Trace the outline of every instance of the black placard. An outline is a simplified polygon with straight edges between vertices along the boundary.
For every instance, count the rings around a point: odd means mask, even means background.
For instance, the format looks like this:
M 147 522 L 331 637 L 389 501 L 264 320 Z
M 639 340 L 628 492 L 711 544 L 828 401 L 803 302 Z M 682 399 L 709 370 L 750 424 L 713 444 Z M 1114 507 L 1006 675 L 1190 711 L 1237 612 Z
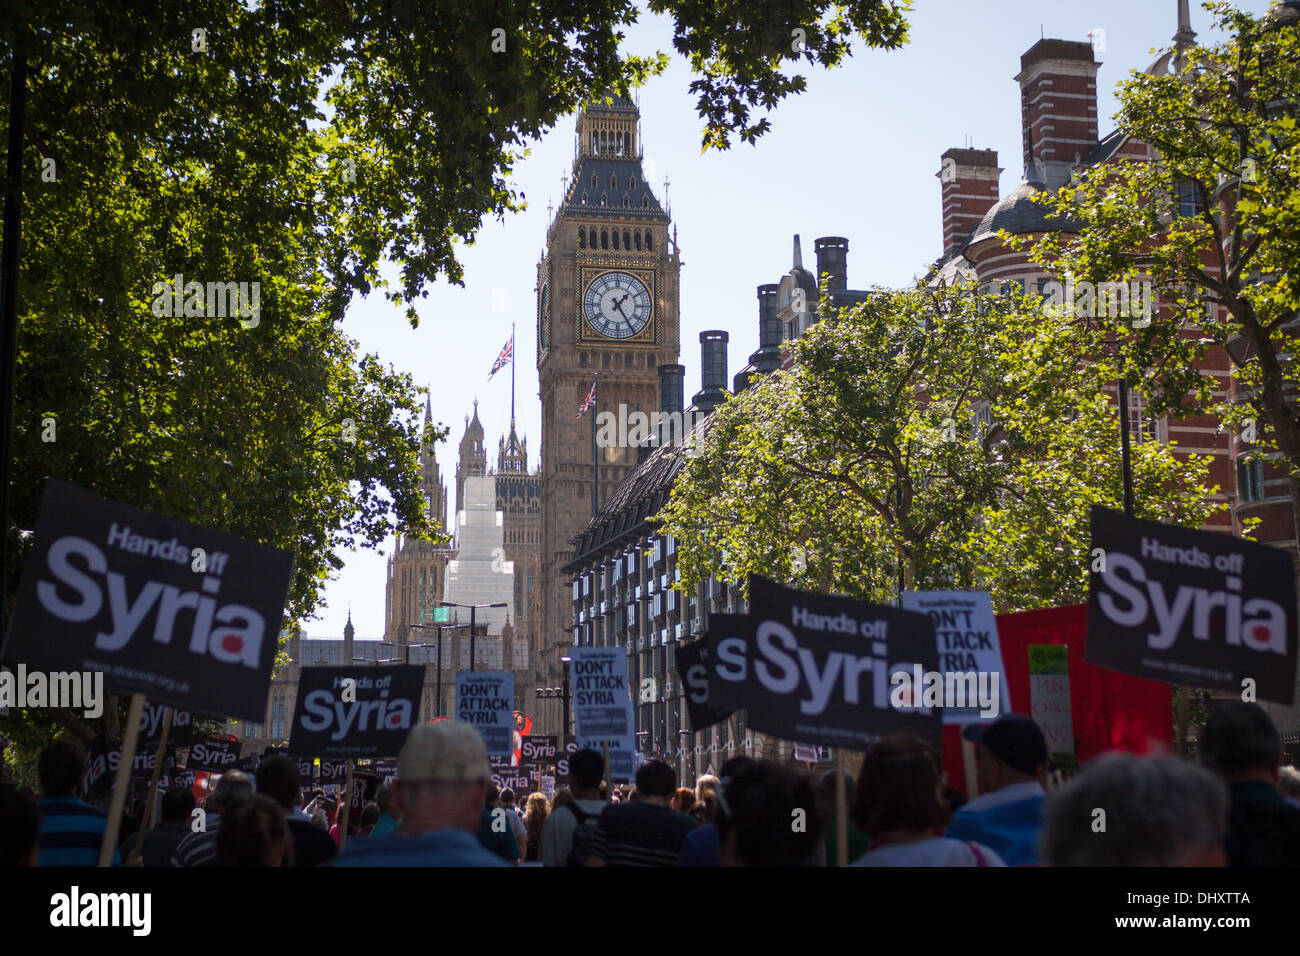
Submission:
M 719 646 L 725 641 L 739 641 L 746 645 L 752 643 L 752 623 L 748 615 L 738 615 L 714 613 L 709 615 L 706 633 L 702 641 L 704 647 L 709 689 L 709 705 L 712 709 L 732 711 L 744 708 L 745 683 L 716 679 Z
M 235 768 L 238 764 L 242 747 L 241 742 L 215 738 L 202 738 L 190 747 L 187 762 L 187 767 L 196 771 L 219 773 Z
M 748 727 L 783 738 L 863 751 L 882 736 L 907 731 L 940 745 L 940 709 L 894 705 L 891 683 L 893 673 L 937 672 L 937 651 L 932 620 L 925 615 L 845 597 L 820 595 L 787 588 L 756 575 L 749 576 L 749 593 L 753 643 L 730 637 L 719 644 L 715 673 L 721 682 L 742 683 Z
M 557 737 L 552 735 L 527 735 L 522 737 L 521 748 L 521 763 L 527 762 L 542 763 L 553 763 L 558 755 Z
M 12 621 L 2 657 L 53 671 L 103 671 L 106 689 L 117 694 L 143 693 L 158 703 L 251 720 L 263 720 L 292 565 L 291 554 L 180 520 L 108 500 L 51 478 L 46 483 L 32 551 L 26 559 Z
M 86 768 L 83 774 L 82 789 L 90 800 L 105 797 L 111 793 L 120 759 L 121 745 L 119 741 L 108 740 L 101 734 L 92 740 L 87 752 Z M 150 781 L 156 761 L 157 750 L 156 745 L 151 749 L 138 749 L 133 758 L 130 779 L 134 783 Z M 174 748 L 169 745 L 163 753 L 163 769 L 160 773 L 160 780 L 175 766 Z
M 331 760 L 321 759 L 320 764 L 320 784 L 340 785 L 345 781 L 347 773 L 347 764 L 345 760 Z
M 516 767 L 506 767 L 508 768 L 492 769 L 491 774 L 491 780 L 501 790 L 508 788 L 512 789 L 517 794 L 530 792 L 530 783 L 528 775 L 524 768 Z
M 1253 681 L 1255 697 L 1288 705 L 1294 702 L 1297 660 L 1296 597 L 1292 557 L 1285 551 L 1226 535 L 1146 521 L 1096 506 L 1091 510 L 1092 559 L 1087 620 L 1087 662 L 1144 678 L 1240 693 Z
M 692 731 L 696 732 L 724 721 L 734 713 L 734 709 L 721 709 L 710 705 L 710 694 L 711 686 L 708 663 L 709 659 L 706 639 L 680 645 L 675 650 L 677 674 L 686 698 L 689 719 Z
M 301 668 L 289 749 L 292 754 L 326 757 L 384 757 L 397 755 L 418 716 L 423 683 L 424 666 L 382 666 Z M 353 681 L 351 694 L 347 681 Z
M 137 746 L 143 748 L 151 746 L 156 748 L 161 739 L 162 728 L 168 711 L 171 710 L 171 723 L 168 733 L 169 746 L 187 747 L 193 741 L 193 716 L 191 712 L 172 708 L 164 703 L 146 700 L 141 713 L 140 730 Z

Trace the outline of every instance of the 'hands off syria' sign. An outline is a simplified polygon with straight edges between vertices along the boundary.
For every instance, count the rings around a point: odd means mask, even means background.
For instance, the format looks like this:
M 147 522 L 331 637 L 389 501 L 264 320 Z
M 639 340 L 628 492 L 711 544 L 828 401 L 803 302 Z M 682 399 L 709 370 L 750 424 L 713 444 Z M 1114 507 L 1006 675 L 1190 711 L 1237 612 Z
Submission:
M 143 693 L 153 700 L 188 710 L 258 721 L 265 720 L 265 707 L 292 563 L 290 554 L 175 518 L 107 500 L 81 488 L 51 479 L 46 482 L 33 548 L 26 560 L 16 608 L 3 651 L 6 658 L 51 671 L 103 671 L 107 688 L 117 694 Z
M 1093 567 L 1089 593 L 1086 661 L 1140 677 L 1240 693 L 1252 685 L 1259 698 L 1290 705 L 1294 697 L 1297 655 L 1296 596 L 1292 559 L 1285 551 L 1229 536 L 1136 519 L 1096 506 L 1091 515 Z

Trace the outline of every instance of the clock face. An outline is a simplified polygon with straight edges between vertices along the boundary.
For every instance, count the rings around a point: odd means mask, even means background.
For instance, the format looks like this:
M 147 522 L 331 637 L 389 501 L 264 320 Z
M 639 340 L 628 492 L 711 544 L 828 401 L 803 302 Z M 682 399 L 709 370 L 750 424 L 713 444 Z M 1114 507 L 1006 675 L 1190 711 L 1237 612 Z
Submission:
M 640 279 L 625 272 L 605 272 L 590 283 L 584 295 L 583 310 L 588 322 L 595 331 L 608 338 L 623 339 L 636 335 L 648 324 L 652 313 L 650 293 Z

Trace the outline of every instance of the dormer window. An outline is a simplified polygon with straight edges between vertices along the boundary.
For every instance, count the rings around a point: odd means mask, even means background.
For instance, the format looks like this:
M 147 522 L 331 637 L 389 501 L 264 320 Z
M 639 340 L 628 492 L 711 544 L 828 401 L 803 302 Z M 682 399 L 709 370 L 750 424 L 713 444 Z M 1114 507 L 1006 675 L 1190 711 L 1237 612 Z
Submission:
M 591 188 L 593 189 L 597 188 L 598 184 L 598 177 L 594 172 L 591 177 Z
M 600 204 L 603 208 L 608 205 L 607 195 L 606 193 L 602 193 Z
M 649 208 L 649 199 L 648 195 L 643 195 L 641 203 L 642 208 Z
M 629 197 L 625 194 L 622 199 L 622 204 L 623 208 L 630 208 L 630 201 Z
M 637 184 L 635 176 L 631 176 L 629 179 L 629 189 L 635 190 Z
M 617 179 L 616 175 L 612 174 L 610 178 L 610 183 L 609 188 L 612 190 L 617 188 Z

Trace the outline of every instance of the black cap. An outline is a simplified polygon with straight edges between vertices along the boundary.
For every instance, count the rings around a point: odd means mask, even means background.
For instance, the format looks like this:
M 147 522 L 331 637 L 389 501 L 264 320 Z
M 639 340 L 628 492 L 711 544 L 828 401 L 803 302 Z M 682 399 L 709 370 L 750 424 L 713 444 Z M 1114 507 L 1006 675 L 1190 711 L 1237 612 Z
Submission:
M 969 725 L 963 732 L 963 738 L 976 743 L 982 743 L 993 755 L 1013 769 L 1026 774 L 1035 774 L 1048 763 L 1047 747 L 1044 735 L 1038 725 L 1029 717 L 1017 714 L 1007 714 L 988 724 L 980 723 Z

